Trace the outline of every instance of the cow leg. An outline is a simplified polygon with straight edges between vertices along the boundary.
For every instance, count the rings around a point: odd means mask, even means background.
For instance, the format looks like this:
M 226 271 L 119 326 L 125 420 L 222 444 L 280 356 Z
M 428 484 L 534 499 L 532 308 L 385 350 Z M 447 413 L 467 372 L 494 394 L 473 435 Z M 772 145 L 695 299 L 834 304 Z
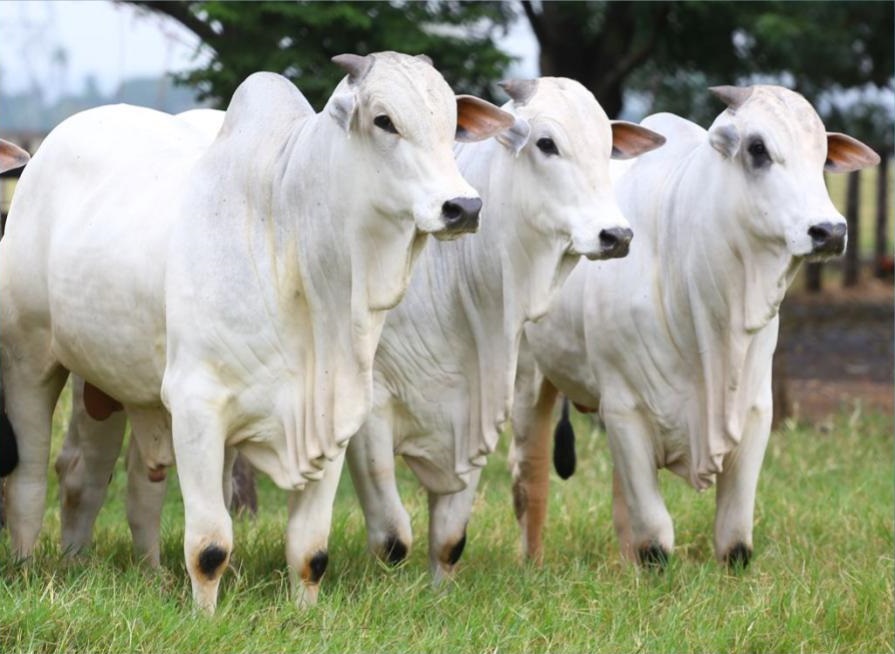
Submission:
M 622 414 L 607 411 L 603 416 L 607 429 L 614 465 L 614 471 L 627 511 L 614 507 L 614 511 L 620 519 L 616 524 L 617 533 L 623 553 L 634 550 L 641 566 L 663 568 L 673 550 L 674 540 L 673 524 L 660 493 L 657 475 L 658 470 L 649 425 L 637 411 L 627 411 Z
M 733 567 L 745 568 L 749 563 L 753 550 L 752 537 L 753 519 L 756 491 L 760 470 L 770 433 L 771 410 L 754 409 L 749 414 L 741 443 L 724 458 L 723 472 L 718 475 L 716 495 L 716 509 L 714 533 L 715 552 L 718 559 Z
M 5 409 L 15 434 L 19 459 L 17 466 L 8 477 L 6 486 L 7 518 L 10 531 L 13 556 L 23 558 L 31 556 L 41 529 L 46 500 L 47 476 L 50 452 L 53 410 L 69 372 L 57 364 L 38 370 L 29 369 L 22 361 L 11 362 L 5 361 L 2 370 L 5 399 Z
M 185 517 L 184 552 L 186 565 L 191 581 L 193 598 L 199 609 L 212 614 L 216 607 L 218 589 L 221 577 L 228 564 L 233 546 L 232 522 L 223 496 L 222 481 L 224 465 L 224 445 L 226 429 L 213 409 L 218 402 L 199 396 L 188 383 L 169 391 L 173 433 L 173 443 L 178 475 L 184 503 Z
M 83 401 L 84 381 L 76 376 L 72 378 L 72 409 L 69 426 L 63 446 L 54 466 L 59 478 L 60 500 L 61 537 L 63 549 L 70 554 L 78 553 L 90 545 L 96 518 L 104 502 L 117 459 L 120 453 L 127 418 L 123 411 L 116 411 L 101 421 L 90 418 Z
M 167 483 L 167 477 L 150 470 L 143 461 L 134 437 L 129 442 L 127 457 L 127 498 L 126 505 L 127 517 L 132 536 L 136 556 L 153 568 L 160 567 L 160 524 Z
M 332 520 L 333 506 L 345 456 L 343 450 L 337 457 L 326 463 L 322 479 L 308 484 L 304 490 L 291 493 L 286 544 L 286 555 L 293 597 L 298 608 L 316 604 L 320 582 L 328 563 L 328 540 Z
M 380 559 L 391 564 L 397 564 L 404 560 L 412 544 L 412 534 L 410 518 L 400 499 L 395 474 L 395 458 L 392 447 L 392 439 L 387 426 L 372 415 L 367 423 L 350 441 L 346 455 L 353 484 L 363 510 L 366 524 L 368 545 L 371 552 Z
M 533 403 L 522 401 L 518 392 L 512 415 L 514 440 L 511 458 L 511 468 L 513 480 L 513 501 L 516 517 L 520 527 L 523 556 L 539 564 L 543 558 L 542 533 L 547 511 L 549 486 L 550 456 L 552 441 L 552 415 L 557 393 L 556 388 L 543 377 Z
M 617 534 L 623 558 L 636 563 L 636 557 L 633 545 L 633 536 L 628 509 L 622 489 L 621 479 L 617 470 L 613 471 L 613 499 L 612 514 L 613 524 Z
M 452 575 L 456 565 L 462 554 L 467 541 L 467 526 L 472 510 L 481 470 L 477 468 L 469 473 L 469 480 L 466 488 L 456 493 L 442 494 L 428 493 L 429 505 L 429 555 L 430 571 L 433 577 L 433 583 L 437 584 Z

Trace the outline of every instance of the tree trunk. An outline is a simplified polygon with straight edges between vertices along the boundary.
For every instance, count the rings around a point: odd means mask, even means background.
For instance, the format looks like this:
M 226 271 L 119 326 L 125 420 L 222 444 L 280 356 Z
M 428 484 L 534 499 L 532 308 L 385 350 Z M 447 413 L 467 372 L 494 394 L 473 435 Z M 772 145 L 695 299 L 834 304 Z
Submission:
M 235 514 L 247 511 L 253 516 L 257 514 L 257 496 L 253 469 L 245 457 L 239 454 L 236 459 L 233 470 L 233 492 L 230 509 Z
M 805 268 L 805 290 L 811 293 L 819 293 L 822 289 L 822 263 L 818 262 L 809 262 Z
M 860 204 L 859 200 L 860 180 L 860 171 L 855 171 L 848 174 L 846 202 L 846 217 L 848 233 L 848 243 L 845 255 L 843 282 L 843 287 L 852 287 L 857 285 L 859 277 L 859 223 L 858 219 Z
M 876 215 L 875 252 L 874 262 L 875 268 L 874 273 L 877 278 L 886 277 L 891 271 L 892 253 L 889 249 L 888 238 L 888 173 L 889 153 L 884 149 L 878 169 Z

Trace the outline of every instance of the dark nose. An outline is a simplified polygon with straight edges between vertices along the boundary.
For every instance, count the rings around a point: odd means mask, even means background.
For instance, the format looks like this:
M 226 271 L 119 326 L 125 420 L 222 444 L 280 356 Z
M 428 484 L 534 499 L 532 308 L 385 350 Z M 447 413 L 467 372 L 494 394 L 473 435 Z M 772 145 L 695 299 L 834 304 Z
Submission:
M 627 228 L 612 228 L 602 230 L 599 234 L 601 249 L 601 256 L 604 258 L 617 258 L 626 256 L 629 251 L 629 245 L 633 237 L 633 233 L 631 229 Z
M 482 206 L 482 200 L 479 198 L 469 198 L 457 197 L 445 202 L 442 207 L 442 214 L 445 224 L 447 230 L 453 233 L 473 232 L 477 230 L 479 222 L 479 216 Z
M 812 240 L 812 254 L 823 254 L 838 255 L 842 254 L 845 248 L 845 241 L 847 230 L 845 223 L 839 223 L 835 224 L 827 222 L 823 222 L 812 226 L 808 230 L 808 234 Z

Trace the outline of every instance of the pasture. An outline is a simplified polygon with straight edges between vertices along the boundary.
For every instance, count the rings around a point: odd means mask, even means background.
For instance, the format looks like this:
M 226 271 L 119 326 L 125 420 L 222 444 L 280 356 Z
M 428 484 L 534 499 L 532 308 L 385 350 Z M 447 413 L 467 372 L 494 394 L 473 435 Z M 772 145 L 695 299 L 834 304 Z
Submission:
M 706 652 L 893 652 L 893 426 L 891 416 L 869 413 L 859 406 L 845 407 L 824 430 L 789 423 L 772 435 L 759 485 L 755 531 L 755 558 L 746 573 L 734 574 L 714 562 L 712 550 L 713 490 L 700 495 L 669 474 L 662 473 L 663 491 L 676 525 L 676 553 L 665 573 L 641 572 L 620 562 L 611 523 L 611 470 L 605 437 L 585 416 L 574 414 L 579 446 L 578 472 L 568 483 L 552 478 L 544 567 L 520 566 L 504 440 L 485 470 L 469 530 L 469 540 L 455 579 L 439 590 L 431 588 L 426 567 L 425 496 L 405 468 L 400 468 L 402 494 L 413 519 L 416 541 L 408 561 L 396 570 L 376 563 L 367 552 L 362 516 L 346 473 L 338 490 L 328 566 L 317 606 L 300 613 L 290 604 L 284 554 L 285 495 L 265 479 L 259 480 L 259 517 L 235 519 L 236 544 L 233 565 L 224 577 L 217 614 L 210 619 L 194 611 L 182 554 L 183 514 L 175 478 L 170 484 L 163 524 L 162 571 L 152 572 L 134 563 L 124 512 L 125 473 L 120 463 L 111 482 L 110 499 L 99 517 L 94 550 L 73 562 L 60 558 L 56 474 L 51 474 L 49 507 L 35 560 L 23 565 L 11 564 L 8 537 L 0 538 L 0 652 L 191 652 L 451 652 Z M 66 391 L 55 419 L 54 458 L 61 440 L 68 399 Z

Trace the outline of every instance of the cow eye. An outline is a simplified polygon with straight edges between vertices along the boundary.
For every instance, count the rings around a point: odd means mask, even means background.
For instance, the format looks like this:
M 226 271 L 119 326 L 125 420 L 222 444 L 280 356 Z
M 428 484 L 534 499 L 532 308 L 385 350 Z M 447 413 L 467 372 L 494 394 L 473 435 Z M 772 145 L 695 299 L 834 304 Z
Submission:
M 765 145 L 762 140 L 756 139 L 750 143 L 747 150 L 752 159 L 755 166 L 760 166 L 770 162 L 770 156 Z
M 551 138 L 544 137 L 539 139 L 536 143 L 536 146 L 546 155 L 559 155 L 559 152 L 555 143 Z
M 383 130 L 394 134 L 398 134 L 398 132 L 391 120 L 387 115 L 383 114 L 375 117 L 373 123 L 378 127 Z

